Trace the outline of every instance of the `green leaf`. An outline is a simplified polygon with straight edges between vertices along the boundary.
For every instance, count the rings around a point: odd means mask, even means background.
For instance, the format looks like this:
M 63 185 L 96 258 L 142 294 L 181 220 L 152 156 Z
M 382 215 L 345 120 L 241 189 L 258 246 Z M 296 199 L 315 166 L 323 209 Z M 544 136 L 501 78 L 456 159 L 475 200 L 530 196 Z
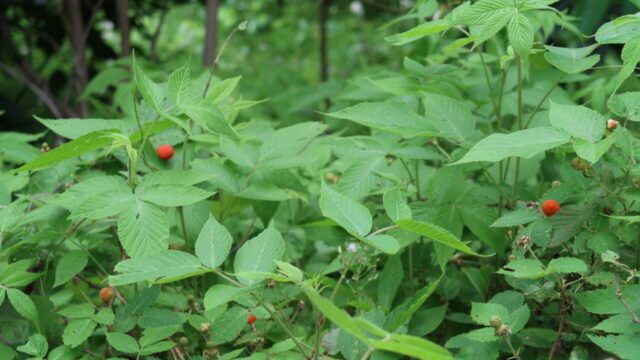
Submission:
M 640 16 L 636 14 L 631 15 L 625 15 L 608 22 L 604 24 L 596 31 L 595 38 L 598 43 L 613 44 L 611 43 L 623 44 L 628 42 L 639 35 L 640 35 Z
M 566 206 L 563 206 L 561 210 L 550 218 L 553 225 L 553 236 L 549 245 L 549 247 L 556 247 L 573 238 L 581 230 L 583 226 L 594 214 L 594 209 L 592 206 L 580 205 L 570 205 Z
M 65 328 L 62 337 L 64 344 L 69 346 L 73 348 L 77 347 L 82 344 L 85 340 L 89 338 L 93 332 L 97 324 L 93 320 L 89 319 L 79 319 L 71 321 Z
M 75 304 L 67 306 L 59 311 L 58 312 L 59 315 L 72 319 L 76 319 L 91 318 L 94 314 L 95 309 L 92 304 L 86 303 L 81 304 Z
M 310 151 L 306 151 L 311 141 L 323 132 L 327 126 L 318 122 L 305 122 L 279 129 L 270 134 L 264 141 L 260 149 L 258 160 L 259 166 L 262 169 L 290 168 L 303 165 L 310 161 L 310 157 L 315 156 Z
M 577 139 L 574 143 L 573 147 L 576 153 L 579 157 L 588 161 L 593 164 L 597 162 L 610 148 L 613 144 L 615 139 L 613 136 L 608 136 L 602 140 L 595 143 L 592 143 L 581 139 Z
M 405 305 L 394 310 L 394 314 L 390 318 L 388 327 L 389 331 L 394 331 L 404 324 L 408 320 L 409 320 L 413 315 L 435 291 L 438 287 L 442 279 L 442 275 L 441 277 L 417 291 Z
M 212 132 L 216 134 L 221 134 L 227 136 L 232 139 L 238 139 L 238 135 L 219 109 L 214 105 L 201 98 L 194 97 L 189 99 L 187 103 L 180 104 L 179 108 L 196 123 Z
M 133 354 L 137 353 L 140 349 L 135 339 L 129 335 L 121 333 L 111 332 L 106 334 L 106 338 L 108 343 L 114 348 L 119 351 L 126 353 Z
M 217 318 L 215 322 L 217 328 L 225 330 L 223 331 L 213 331 L 211 335 L 211 339 L 218 344 L 223 344 L 234 340 L 241 332 L 246 325 L 249 313 L 245 308 L 235 306 L 229 309 Z
M 493 223 L 490 227 L 510 227 L 517 226 L 530 223 L 535 221 L 541 217 L 535 210 L 531 209 L 518 209 L 505 214 L 502 216 Z
M 53 287 L 59 286 L 71 280 L 76 275 L 82 271 L 86 266 L 88 262 L 88 256 L 86 252 L 78 250 L 74 250 L 66 253 L 61 257 L 56 268 L 55 275 L 55 281 Z
M 601 289 L 586 291 L 575 294 L 575 298 L 579 304 L 589 312 L 596 314 L 625 314 L 629 317 L 628 312 L 622 304 L 616 295 L 616 290 L 614 286 Z M 628 285 L 623 287 L 622 286 L 623 298 L 628 305 L 633 309 L 640 309 L 640 285 Z
M 168 245 L 169 229 L 169 223 L 165 212 L 155 205 L 142 201 L 136 201 L 129 204 L 128 208 L 124 210 L 119 219 L 117 227 L 121 243 L 127 254 L 131 257 L 137 257 L 155 254 L 167 249 Z
M 385 38 L 385 40 L 396 46 L 404 45 L 420 39 L 426 36 L 439 33 L 452 27 L 448 20 L 444 19 L 439 19 L 426 22 L 404 32 L 392 35 Z
M 363 103 L 334 112 L 325 114 L 328 116 L 340 119 L 345 119 L 372 128 L 402 135 L 407 138 L 419 136 L 436 136 L 441 135 L 439 131 L 429 124 L 426 119 L 413 112 L 407 105 L 396 102 L 389 102 L 387 103 Z
M 33 302 L 30 297 L 21 291 L 16 289 L 11 288 L 7 288 L 7 296 L 9 301 L 16 311 L 21 315 L 34 323 L 38 324 L 39 319 L 37 310 Z
M 408 335 L 394 334 L 390 334 L 390 337 L 380 340 L 372 340 L 371 345 L 378 349 L 393 352 L 422 360 L 454 360 L 455 358 L 450 354 L 448 350 L 428 340 L 418 337 Z
M 466 103 L 454 99 L 449 97 L 433 93 L 426 93 L 422 96 L 424 104 L 426 117 L 430 125 L 437 129 L 443 135 L 454 139 L 457 141 L 464 141 L 474 134 L 476 125 L 476 120 Z
M 387 261 L 380 275 L 377 292 L 378 294 L 378 304 L 385 309 L 390 309 L 392 305 L 398 289 L 403 278 L 403 270 L 402 263 L 399 256 L 390 256 Z
M 357 235 L 355 237 L 360 240 L 368 244 L 385 253 L 390 254 L 395 254 L 400 250 L 400 246 L 397 240 L 393 237 L 389 235 L 385 234 L 376 235 L 364 237 Z
M 577 258 L 565 257 L 559 257 L 561 258 L 556 258 L 550 261 L 548 265 L 548 269 L 553 271 L 557 273 L 577 273 L 584 274 L 588 272 L 589 268 L 586 263 L 582 260 Z
M 332 189 L 323 182 L 321 186 L 321 193 L 319 203 L 323 215 L 337 222 L 342 227 L 349 232 L 355 235 L 366 236 L 372 228 L 372 218 L 369 210 L 362 205 Z
M 217 284 L 209 288 L 205 294 L 204 299 L 204 305 L 206 310 L 210 310 L 240 298 L 250 293 L 256 289 L 249 287 L 242 288 L 236 286 Z
M 29 337 L 27 344 L 16 347 L 18 351 L 25 353 L 29 355 L 38 357 L 43 358 L 45 357 L 48 351 L 48 346 L 47 339 L 43 335 L 39 334 L 34 334 Z
M 222 81 L 212 86 L 206 95 L 207 100 L 215 104 L 216 104 L 227 98 L 234 90 L 238 84 L 242 77 L 243 76 L 236 76 L 238 77 L 229 78 Z
M 64 144 L 45 153 L 38 158 L 12 171 L 13 173 L 45 169 L 61 162 L 101 148 L 110 145 L 114 140 L 107 135 L 111 132 L 105 131 L 97 131 L 82 136 L 74 140 Z
M 176 169 L 172 170 L 165 170 L 154 172 L 147 174 L 141 179 L 140 184 L 141 186 L 162 185 L 185 185 L 183 186 L 194 185 L 209 180 L 216 177 L 217 174 L 200 171 L 195 169 L 185 170 L 179 170 Z
M 600 55 L 596 54 L 589 56 L 587 56 L 597 48 L 597 44 L 595 44 L 590 46 L 581 48 L 565 48 L 545 45 L 547 52 L 544 53 L 544 57 L 549 63 L 565 73 L 574 74 L 580 73 L 591 68 L 600 61 Z
M 403 195 L 398 187 L 396 187 L 386 191 L 383 196 L 383 202 L 386 213 L 390 217 L 393 222 L 397 221 L 401 219 L 411 219 L 412 215 L 411 210 L 406 203 L 406 196 Z
M 272 272 L 276 267 L 274 260 L 280 260 L 284 253 L 284 241 L 280 233 L 272 226 L 270 226 L 257 236 L 247 242 L 238 250 L 234 262 L 234 269 L 239 282 L 247 287 L 259 282 L 259 281 L 242 277 L 241 273 L 262 272 Z
M 312 303 L 314 307 L 335 324 L 351 335 L 367 343 L 368 338 L 365 334 L 353 321 L 347 312 L 337 307 L 329 300 L 321 296 L 312 288 L 309 285 L 305 284 L 302 289 Z
M 276 260 L 274 260 L 278 268 L 279 273 L 283 275 L 292 281 L 297 282 L 301 282 L 303 279 L 303 272 L 298 268 L 288 263 Z
M 623 65 L 617 77 L 616 84 L 616 88 L 619 88 L 626 79 L 632 74 L 633 74 L 637 65 L 640 60 L 640 36 L 637 36 L 626 42 L 622 49 L 621 56 L 623 63 Z
M 534 33 L 528 18 L 520 12 L 516 12 L 509 21 L 508 28 L 508 39 L 516 54 L 524 61 L 528 61 L 529 53 L 533 47 Z
M 586 334 L 590 340 L 604 350 L 616 355 L 625 360 L 635 360 L 640 352 L 640 334 L 630 334 L 618 335 L 598 336 Z
M 190 61 L 189 61 L 172 73 L 170 75 L 167 82 L 167 86 L 168 92 L 174 102 L 179 106 L 187 102 L 191 98 L 196 95 L 190 92 L 191 86 L 191 79 L 190 75 L 189 66 Z
M 169 250 L 164 250 L 158 253 L 121 261 L 113 269 L 122 274 L 109 276 L 110 285 L 118 286 L 145 281 L 153 283 L 166 283 L 201 274 L 210 271 L 210 269 L 203 268 L 199 260 L 194 256 L 185 252 Z
M 146 103 L 158 112 L 161 112 L 161 108 L 160 105 L 166 96 L 163 91 L 161 87 L 155 83 L 149 78 L 147 77 L 139 66 L 136 61 L 135 55 L 133 55 L 133 63 L 134 81 L 139 91 Z
M 92 320 L 98 323 L 108 325 L 113 325 L 115 317 L 115 316 L 112 309 L 110 308 L 104 308 L 97 312 L 93 317 L 92 315 Z
M 231 235 L 225 227 L 216 221 L 216 220 L 213 216 L 209 215 L 209 218 L 201 230 L 195 244 L 195 255 L 202 261 L 203 265 L 213 268 L 220 266 L 226 259 L 230 251 L 233 240 Z
M 469 248 L 465 242 L 463 242 L 450 232 L 449 231 L 434 224 L 408 219 L 398 220 L 397 224 L 400 228 L 419 234 L 444 245 L 471 255 L 478 256 L 493 256 L 491 255 L 481 255 L 476 253 Z
M 162 341 L 155 343 L 148 346 L 144 348 L 141 348 L 139 354 L 143 356 L 167 351 L 176 346 L 177 345 L 173 342 L 167 341 Z
M 549 118 L 552 126 L 565 131 L 574 137 L 588 141 L 593 143 L 601 139 L 605 132 L 606 128 L 606 121 L 598 112 L 579 105 L 566 105 L 555 103 L 551 100 Z
M 469 150 L 465 156 L 454 164 L 482 161 L 496 162 L 514 156 L 525 158 L 531 158 L 536 155 L 545 151 L 559 146 L 569 142 L 570 138 L 568 134 L 561 130 L 550 127 L 538 127 L 524 130 L 516 131 L 510 134 L 493 134 L 481 140 Z
M 514 1 L 508 0 L 481 0 L 476 2 L 470 7 L 463 8 L 461 12 L 456 19 L 458 23 L 470 25 L 485 24 L 495 16 L 505 13 L 515 13 Z
M 86 194 L 87 197 L 81 201 L 75 209 L 73 209 L 69 217 L 73 221 L 78 221 L 84 218 L 92 220 L 98 220 L 118 215 L 124 211 L 135 199 L 131 192 L 131 188 L 122 180 L 122 188 L 118 189 L 112 189 L 105 191 L 100 190 L 91 192 L 93 194 Z
M 86 119 L 82 118 L 60 119 L 44 119 L 34 115 L 34 118 L 49 129 L 57 134 L 70 139 L 75 139 L 93 132 L 103 130 L 110 130 L 114 129 L 118 130 L 123 134 L 128 134 L 132 133 L 137 129 L 136 125 L 125 120 L 115 119 Z
M 472 305 L 471 314 L 471 318 L 477 323 L 481 325 L 490 326 L 490 320 L 492 316 L 498 316 L 504 323 L 510 318 L 508 309 L 502 305 L 493 303 L 478 303 L 474 302 Z
M 174 207 L 190 205 L 209 198 L 214 192 L 207 191 L 193 186 L 173 184 L 174 185 L 156 185 L 140 186 L 136 188 L 136 195 L 141 199 L 161 206 Z
M 147 348 L 154 343 L 167 338 L 171 336 L 177 332 L 181 329 L 181 325 L 175 325 L 171 326 L 165 326 L 145 329 L 142 336 L 139 340 L 139 343 L 142 348 Z
M 544 269 L 544 265 L 540 261 L 532 259 L 520 259 L 508 263 L 503 269 L 498 270 L 498 273 L 521 279 L 535 279 L 543 277 L 548 275 L 547 271 Z
M 616 115 L 622 117 L 627 118 L 632 121 L 640 121 L 640 92 L 625 92 L 627 93 L 618 94 L 614 95 L 609 99 L 608 104 L 609 109 Z
M 441 306 L 418 310 L 409 323 L 409 334 L 423 337 L 436 330 L 444 320 L 448 307 L 447 303 Z

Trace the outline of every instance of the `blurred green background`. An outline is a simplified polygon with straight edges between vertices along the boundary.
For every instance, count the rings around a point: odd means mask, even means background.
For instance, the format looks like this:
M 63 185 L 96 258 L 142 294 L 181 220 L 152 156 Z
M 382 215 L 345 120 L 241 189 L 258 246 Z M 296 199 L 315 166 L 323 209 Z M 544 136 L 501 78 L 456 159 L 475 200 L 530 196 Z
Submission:
M 446 58 L 439 58 L 433 39 L 427 38 L 407 46 L 395 47 L 385 41 L 385 37 L 407 29 L 424 20 L 418 16 L 400 17 L 418 5 L 427 16 L 458 4 L 459 0 L 440 1 L 384 0 L 221 0 L 189 1 L 63 0 L 0 1 L 0 32 L 2 43 L 0 59 L 0 108 L 6 112 L 0 116 L 0 130 L 35 132 L 43 129 L 31 116 L 36 115 L 47 118 L 66 117 L 119 118 L 119 108 L 132 93 L 132 87 L 117 86 L 129 80 L 130 51 L 134 51 L 152 77 L 163 80 L 170 71 L 190 60 L 192 73 L 196 75 L 205 71 L 205 50 L 207 43 L 218 52 L 229 34 L 244 20 L 249 21 L 246 30 L 236 32 L 224 51 L 214 73 L 219 79 L 242 75 L 241 92 L 248 99 L 270 99 L 264 105 L 251 108 L 243 116 L 274 119 L 285 124 L 315 117 L 328 106 L 337 106 L 341 100 L 363 100 L 361 81 L 401 69 L 405 55 L 420 60 L 446 62 Z M 590 41 L 588 37 L 601 24 L 621 15 L 634 12 L 636 8 L 627 0 L 563 0 L 554 6 L 566 15 L 566 31 L 551 35 L 556 46 L 581 46 Z M 326 34 L 326 62 L 322 61 L 322 28 Z M 619 50 L 600 47 L 599 52 L 617 57 Z M 208 20 L 215 23 L 208 39 L 206 25 Z

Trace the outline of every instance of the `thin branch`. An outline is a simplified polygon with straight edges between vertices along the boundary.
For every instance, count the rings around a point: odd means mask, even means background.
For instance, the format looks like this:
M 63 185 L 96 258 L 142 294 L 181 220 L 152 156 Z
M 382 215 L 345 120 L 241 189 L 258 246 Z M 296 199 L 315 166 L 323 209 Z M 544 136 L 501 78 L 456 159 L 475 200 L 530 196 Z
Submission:
M 623 297 L 623 293 L 622 289 L 620 285 L 620 279 L 618 274 L 616 271 L 615 275 L 616 281 L 616 295 L 623 306 L 631 316 L 634 323 L 640 323 L 640 319 L 631 308 L 624 299 Z
M 168 8 L 166 7 L 167 2 L 163 2 L 162 11 L 160 17 L 159 22 L 151 38 L 150 43 L 150 57 L 152 62 L 156 63 L 158 62 L 157 53 L 157 45 L 158 39 L 162 29 L 167 12 Z
M 95 16 L 99 8 L 101 8 L 103 3 L 104 3 L 104 0 L 100 0 L 95 3 L 93 7 L 92 6 L 91 14 L 84 28 L 83 33 L 83 43 L 86 43 L 87 40 L 94 22 L 95 22 Z
M 63 117 L 62 112 L 49 92 L 41 88 L 24 76 L 8 66 L 1 62 L 0 63 L 0 69 L 11 77 L 24 84 L 46 105 L 55 117 L 59 118 Z

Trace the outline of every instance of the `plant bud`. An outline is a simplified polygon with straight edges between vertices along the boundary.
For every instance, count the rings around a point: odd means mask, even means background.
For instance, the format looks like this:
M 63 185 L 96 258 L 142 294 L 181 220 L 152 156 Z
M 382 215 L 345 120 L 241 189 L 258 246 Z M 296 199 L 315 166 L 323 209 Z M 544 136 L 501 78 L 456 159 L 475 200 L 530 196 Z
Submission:
M 492 315 L 490 319 L 490 326 L 494 328 L 494 329 L 498 329 L 503 325 L 502 321 L 500 317 L 496 315 Z
M 204 333 L 208 332 L 211 328 L 211 324 L 210 322 L 200 323 L 200 329 L 199 327 L 200 332 Z
M 509 327 L 505 324 L 502 324 L 500 327 L 495 330 L 495 335 L 501 337 L 507 335 L 511 335 L 511 331 Z

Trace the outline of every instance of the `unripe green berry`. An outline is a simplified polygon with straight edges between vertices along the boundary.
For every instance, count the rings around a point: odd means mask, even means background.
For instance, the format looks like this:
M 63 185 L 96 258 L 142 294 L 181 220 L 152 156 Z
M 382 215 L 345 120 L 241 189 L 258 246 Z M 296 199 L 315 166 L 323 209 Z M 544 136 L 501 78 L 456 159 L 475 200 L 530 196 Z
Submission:
M 212 350 L 210 349 L 215 349 L 216 347 L 216 343 L 212 340 L 208 340 L 210 341 L 207 341 L 205 346 L 206 348 Z
M 188 338 L 183 336 L 184 337 L 180 337 L 179 342 L 180 345 L 183 346 L 188 346 L 190 342 Z

